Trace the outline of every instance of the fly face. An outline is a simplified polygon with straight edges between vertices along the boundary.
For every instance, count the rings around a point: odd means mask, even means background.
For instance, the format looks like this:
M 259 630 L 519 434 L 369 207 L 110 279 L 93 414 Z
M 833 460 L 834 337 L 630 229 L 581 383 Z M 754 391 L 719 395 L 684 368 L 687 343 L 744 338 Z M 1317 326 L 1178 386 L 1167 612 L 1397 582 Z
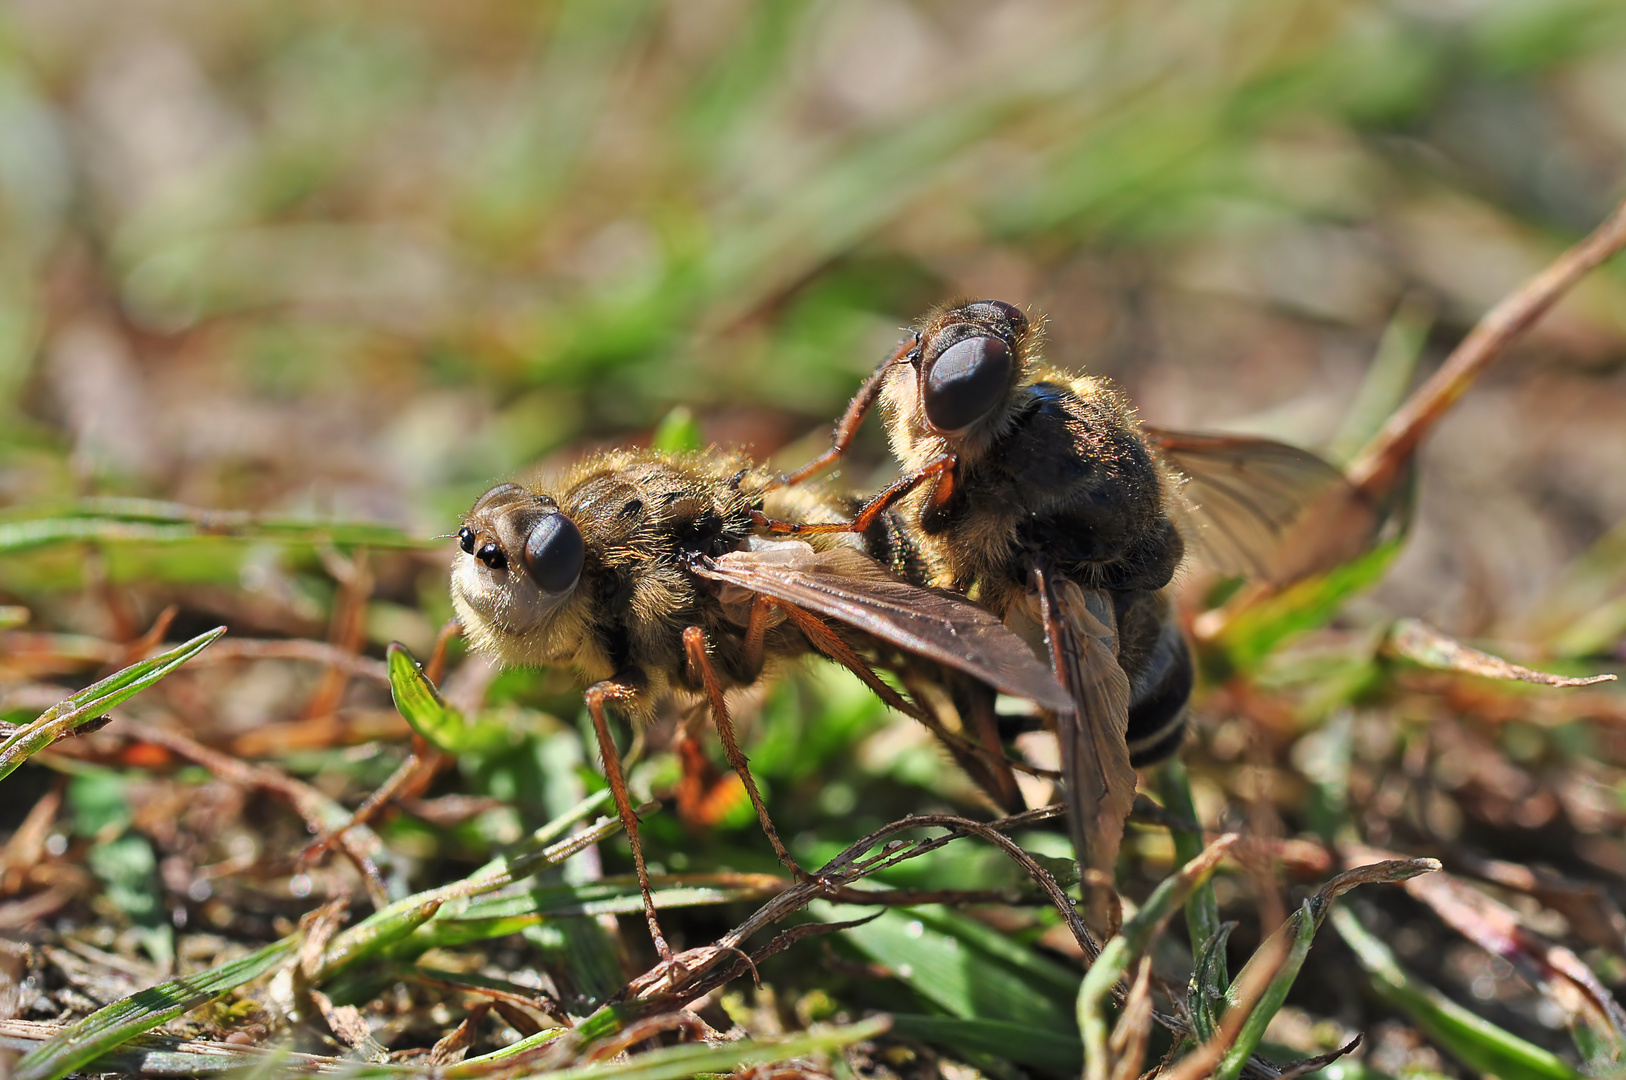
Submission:
M 544 629 L 563 603 L 574 593 L 585 559 L 585 546 L 580 530 L 552 499 L 510 483 L 490 489 L 472 508 L 458 534 L 460 551 L 452 569 L 452 597 L 462 622 L 477 641 L 525 637 Z

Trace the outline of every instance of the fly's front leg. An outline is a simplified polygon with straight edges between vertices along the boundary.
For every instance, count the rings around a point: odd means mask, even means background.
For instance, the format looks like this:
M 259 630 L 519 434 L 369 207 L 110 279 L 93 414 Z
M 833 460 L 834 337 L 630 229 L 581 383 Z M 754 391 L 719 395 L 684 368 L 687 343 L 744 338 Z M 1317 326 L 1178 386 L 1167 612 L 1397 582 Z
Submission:
M 919 342 L 918 334 L 900 344 L 865 381 L 836 426 L 831 447 L 812 461 L 774 482 L 771 487 L 800 483 L 828 467 L 840 458 L 850 447 L 864 418 L 877 399 L 889 368 L 909 355 Z
M 936 482 L 928 507 L 934 509 L 945 505 L 955 491 L 958 459 L 954 453 L 947 453 L 900 479 L 867 501 L 851 522 L 815 523 L 791 523 L 769 518 L 760 511 L 753 511 L 753 524 L 771 533 L 800 535 L 867 532 L 880 516 L 923 483 L 931 480 Z
M 647 923 L 657 952 L 663 963 L 672 962 L 673 955 L 658 925 L 649 878 L 639 836 L 639 822 L 631 804 L 620 758 L 610 733 L 605 708 L 607 702 L 630 700 L 643 690 L 645 681 L 641 672 L 628 672 L 592 685 L 585 692 L 585 699 L 599 744 L 608 780 L 621 822 L 628 835 L 633 855 Z

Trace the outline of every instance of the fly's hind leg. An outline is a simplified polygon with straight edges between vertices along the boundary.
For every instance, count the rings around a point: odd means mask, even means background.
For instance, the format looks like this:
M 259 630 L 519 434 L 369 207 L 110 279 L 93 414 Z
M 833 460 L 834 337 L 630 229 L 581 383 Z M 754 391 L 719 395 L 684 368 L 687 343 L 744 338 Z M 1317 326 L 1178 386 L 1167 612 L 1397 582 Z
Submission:
M 706 636 L 702 627 L 692 626 L 684 630 L 683 639 L 691 678 L 703 685 L 717 731 L 730 765 L 743 783 L 764 832 L 781 862 L 799 879 L 817 882 L 817 878 L 803 870 L 791 855 L 779 837 L 749 769 L 748 760 L 739 746 L 721 685 L 708 653 Z
M 639 836 L 639 822 L 631 803 L 620 759 L 609 729 L 605 708 L 607 702 L 630 699 L 642 690 L 642 674 L 624 673 L 613 678 L 596 683 L 587 689 L 584 696 L 599 744 L 606 774 L 622 825 L 628 834 L 648 927 L 658 955 L 663 963 L 672 963 L 673 954 L 658 925 L 649 878 Z

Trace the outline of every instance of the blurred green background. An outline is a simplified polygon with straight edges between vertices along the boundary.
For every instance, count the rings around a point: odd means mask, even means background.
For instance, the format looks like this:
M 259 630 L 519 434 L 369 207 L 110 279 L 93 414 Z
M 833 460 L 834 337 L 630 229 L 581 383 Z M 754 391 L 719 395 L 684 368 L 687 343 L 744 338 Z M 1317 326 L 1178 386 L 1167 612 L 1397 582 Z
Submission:
M 1626 7 L 1614 0 L 907 3 L 593 0 L 539 4 L 99 3 L 23 0 L 0 14 L 0 504 L 18 505 L 96 491 L 156 495 L 196 504 L 361 515 L 442 534 L 481 487 L 532 462 L 642 435 L 677 402 L 693 406 L 708 440 L 806 453 L 904 323 L 953 295 L 999 296 L 1049 314 L 1049 357 L 1121 379 L 1150 421 L 1174 426 L 1252 428 L 1327 448 L 1396 310 L 1427 331 L 1425 368 L 1498 296 L 1604 214 L 1621 192 L 1626 143 Z M 1626 299 L 1619 268 L 1593 279 L 1471 395 L 1425 450 L 1420 527 L 1376 601 L 1460 632 L 1523 636 L 1552 604 L 1561 569 L 1626 515 L 1626 384 L 1620 372 Z M 848 479 L 870 483 L 885 464 L 873 432 Z

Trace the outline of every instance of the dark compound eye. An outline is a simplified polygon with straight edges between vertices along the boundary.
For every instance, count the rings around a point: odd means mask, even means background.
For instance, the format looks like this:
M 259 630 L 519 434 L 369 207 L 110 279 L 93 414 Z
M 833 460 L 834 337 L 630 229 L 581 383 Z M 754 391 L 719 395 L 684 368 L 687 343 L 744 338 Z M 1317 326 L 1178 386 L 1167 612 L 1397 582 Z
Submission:
M 991 337 L 973 337 L 958 342 L 943 352 L 932 365 L 925 379 L 923 402 L 928 421 L 941 432 L 957 432 L 966 429 L 993 409 L 1004 394 L 1012 368 L 1011 349 L 1002 339 Z
M 541 590 L 550 594 L 564 593 L 574 586 L 581 573 L 584 557 L 584 543 L 579 530 L 563 513 L 554 512 L 542 516 L 532 528 L 526 540 L 523 555 L 526 572 Z
M 491 569 L 501 569 L 507 566 L 507 558 L 499 545 L 494 541 L 486 541 L 474 554 L 479 560 Z
M 473 554 L 475 550 L 475 542 L 476 536 L 473 530 L 467 526 L 463 526 L 459 531 L 457 535 L 460 548 L 466 553 Z

